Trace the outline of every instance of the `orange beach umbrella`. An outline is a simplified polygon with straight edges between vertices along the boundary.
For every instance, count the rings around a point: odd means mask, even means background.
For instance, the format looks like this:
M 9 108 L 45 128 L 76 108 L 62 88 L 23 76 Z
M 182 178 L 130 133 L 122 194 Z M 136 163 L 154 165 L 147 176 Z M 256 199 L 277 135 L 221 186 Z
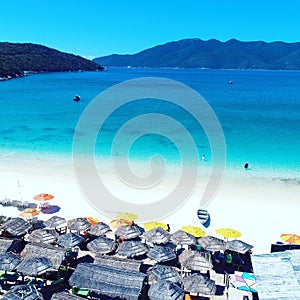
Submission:
M 113 220 L 109 223 L 110 227 L 114 228 L 118 228 L 122 226 L 128 226 L 132 225 L 132 222 L 124 219 L 116 219 L 114 220 Z
M 27 219 L 33 218 L 35 216 L 39 214 L 39 211 L 34 208 L 26 208 L 25 210 L 19 213 L 19 217 L 20 216 Z
M 92 226 L 96 225 L 98 223 L 98 219 L 91 217 L 87 217 L 85 218 L 89 221 L 87 222 L 90 222 Z
M 300 244 L 300 236 L 296 234 L 281 234 L 280 237 L 281 239 L 290 244 Z
M 39 201 L 47 201 L 53 199 L 54 197 L 53 195 L 45 193 L 40 193 L 42 194 L 39 194 L 33 197 L 35 198 L 32 199 Z

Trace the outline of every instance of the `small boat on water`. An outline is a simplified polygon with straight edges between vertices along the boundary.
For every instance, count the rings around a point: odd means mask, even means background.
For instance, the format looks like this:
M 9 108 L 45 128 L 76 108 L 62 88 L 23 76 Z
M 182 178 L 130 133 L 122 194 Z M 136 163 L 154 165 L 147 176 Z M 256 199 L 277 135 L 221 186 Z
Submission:
M 77 102 L 80 101 L 80 97 L 81 96 L 77 95 L 72 99 Z
M 210 224 L 210 215 L 207 210 L 201 209 L 200 208 L 197 212 L 198 219 L 199 219 L 201 224 L 205 227 L 207 228 Z

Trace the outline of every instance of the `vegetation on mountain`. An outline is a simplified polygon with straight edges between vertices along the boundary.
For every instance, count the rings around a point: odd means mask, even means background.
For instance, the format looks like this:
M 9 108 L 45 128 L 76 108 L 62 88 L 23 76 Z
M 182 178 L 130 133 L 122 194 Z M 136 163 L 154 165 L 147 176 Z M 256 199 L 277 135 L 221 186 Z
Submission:
M 24 71 L 39 72 L 49 72 L 82 71 L 102 71 L 105 69 L 96 63 L 76 55 L 66 53 L 40 45 L 28 43 L 16 43 L 0 42 L 0 78 L 6 78 L 24 76 Z
M 171 42 L 148 49 L 132 55 L 119 55 L 115 54 L 94 59 L 94 61 L 104 66 L 133 67 L 158 67 L 199 68 L 222 69 L 262 69 L 285 70 L 300 70 L 300 43 L 291 43 L 277 42 L 267 43 L 262 41 L 250 42 L 243 42 L 233 39 L 225 42 L 221 42 L 215 39 L 204 41 L 200 39 L 185 39 L 175 42 Z

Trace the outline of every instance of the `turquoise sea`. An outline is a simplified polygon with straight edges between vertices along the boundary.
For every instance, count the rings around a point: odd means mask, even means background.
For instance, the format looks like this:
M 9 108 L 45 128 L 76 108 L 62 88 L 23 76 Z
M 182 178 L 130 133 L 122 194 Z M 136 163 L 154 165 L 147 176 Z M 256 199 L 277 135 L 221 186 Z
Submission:
M 143 77 L 159 77 L 171 79 L 184 83 L 200 93 L 212 107 L 220 121 L 225 135 L 227 150 L 227 167 L 232 169 L 243 168 L 244 162 L 248 161 L 252 170 L 269 170 L 288 173 L 290 178 L 299 177 L 300 163 L 300 71 L 221 70 L 158 69 L 126 68 L 112 68 L 105 72 L 51 73 L 33 74 L 20 79 L 0 82 L 0 150 L 2 156 L 25 155 L 63 155 L 71 156 L 73 136 L 77 121 L 85 108 L 101 91 L 125 80 Z M 209 164 L 211 157 L 209 142 L 202 129 L 190 116 L 186 111 L 154 99 L 146 99 L 128 104 L 109 117 L 102 129 L 102 135 L 97 144 L 96 150 L 98 155 L 108 155 L 113 137 L 122 124 L 134 117 L 147 113 L 156 113 L 165 114 L 177 120 L 187 128 L 196 142 L 199 156 L 205 155 L 205 160 Z M 150 134 L 137 140 L 128 154 L 132 157 L 143 160 L 158 152 L 169 161 L 176 163 L 180 161 L 180 156 L 174 143 L 162 136 Z M 78 93 L 81 97 L 81 101 L 75 103 L 72 98 Z M 127 135 L 138 134 L 138 128 L 127 131 Z M 128 153 L 120 151 L 114 155 L 124 156 Z M 229 86 L 228 81 L 234 81 Z

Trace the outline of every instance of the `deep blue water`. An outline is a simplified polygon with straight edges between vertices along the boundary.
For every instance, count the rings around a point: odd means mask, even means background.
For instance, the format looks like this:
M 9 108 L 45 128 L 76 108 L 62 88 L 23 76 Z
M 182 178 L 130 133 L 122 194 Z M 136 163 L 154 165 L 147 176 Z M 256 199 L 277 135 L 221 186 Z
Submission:
M 253 169 L 263 169 L 288 170 L 292 172 L 300 172 L 300 71 L 263 71 L 160 69 L 125 69 L 113 68 L 104 73 L 96 72 L 36 74 L 22 78 L 0 83 L 0 151 L 7 154 L 11 152 L 18 153 L 26 152 L 71 155 L 74 129 L 82 112 L 92 99 L 105 89 L 125 80 L 142 77 L 160 77 L 172 79 L 184 83 L 199 92 L 208 102 L 214 110 L 221 123 L 225 135 L 227 150 L 227 164 L 229 168 L 241 168 L 246 160 Z M 102 128 L 102 135 L 97 144 L 97 153 L 108 156 L 114 135 L 124 122 L 142 114 L 154 112 L 169 115 L 185 126 L 192 135 L 196 143 L 200 156 L 205 154 L 207 162 L 211 159 L 210 146 L 201 127 L 188 114 L 177 107 L 157 100 L 146 99 L 126 105 L 109 118 Z M 142 159 L 159 152 L 168 160 L 176 162 L 181 160 L 175 144 L 166 138 L 151 134 L 138 139 L 128 154 L 134 158 Z M 126 133 L 135 135 L 139 133 L 139 128 L 133 128 Z M 72 100 L 75 94 L 81 95 L 81 101 L 77 103 Z M 114 154 L 122 156 L 127 154 L 122 149 Z M 177 143 L 185 143 L 178 135 Z M 228 85 L 229 79 L 235 83 Z

